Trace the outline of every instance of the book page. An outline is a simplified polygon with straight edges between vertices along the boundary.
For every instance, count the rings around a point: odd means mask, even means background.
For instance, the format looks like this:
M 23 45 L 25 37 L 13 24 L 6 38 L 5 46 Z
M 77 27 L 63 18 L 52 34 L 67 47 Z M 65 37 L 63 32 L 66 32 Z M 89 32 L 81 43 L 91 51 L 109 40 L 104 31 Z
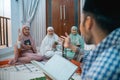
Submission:
M 69 80 L 75 71 L 76 71 L 77 68 L 78 67 L 66 59 L 56 54 L 57 55 L 54 55 L 49 61 L 48 59 L 48 63 L 47 61 L 45 65 L 42 64 L 42 63 L 35 61 L 32 62 L 35 63 L 39 66 L 39 67 L 43 69 L 43 73 L 44 72 L 50 77 L 54 80 Z

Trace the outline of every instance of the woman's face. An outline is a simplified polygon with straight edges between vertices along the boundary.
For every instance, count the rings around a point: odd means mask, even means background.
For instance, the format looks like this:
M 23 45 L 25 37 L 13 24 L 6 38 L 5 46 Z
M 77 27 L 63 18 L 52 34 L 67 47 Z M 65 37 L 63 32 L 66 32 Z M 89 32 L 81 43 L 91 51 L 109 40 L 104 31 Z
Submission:
M 77 30 L 73 29 L 71 31 L 72 34 L 77 34 Z
M 47 31 L 48 35 L 53 35 L 54 34 L 54 30 L 49 30 Z
M 30 34 L 30 32 L 29 27 L 25 27 L 23 30 L 23 34 L 26 36 L 29 36 Z

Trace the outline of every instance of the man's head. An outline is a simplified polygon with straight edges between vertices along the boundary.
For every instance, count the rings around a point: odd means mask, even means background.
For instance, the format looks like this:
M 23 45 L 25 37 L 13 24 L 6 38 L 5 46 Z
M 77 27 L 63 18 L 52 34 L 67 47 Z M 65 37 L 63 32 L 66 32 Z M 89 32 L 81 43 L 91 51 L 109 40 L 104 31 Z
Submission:
M 54 28 L 52 27 L 48 27 L 47 30 L 47 34 L 49 35 L 53 35 L 54 33 Z
M 83 8 L 81 23 L 80 28 L 81 33 L 84 38 L 86 43 L 89 44 L 95 43 L 94 42 L 95 36 L 93 35 L 97 35 L 94 33 L 98 31 L 102 32 L 99 34 L 103 33 L 107 35 L 114 30 L 119 27 L 120 27 L 120 11 L 118 10 L 120 6 L 119 7 L 120 3 L 119 5 L 119 0 L 85 0 L 85 2 Z

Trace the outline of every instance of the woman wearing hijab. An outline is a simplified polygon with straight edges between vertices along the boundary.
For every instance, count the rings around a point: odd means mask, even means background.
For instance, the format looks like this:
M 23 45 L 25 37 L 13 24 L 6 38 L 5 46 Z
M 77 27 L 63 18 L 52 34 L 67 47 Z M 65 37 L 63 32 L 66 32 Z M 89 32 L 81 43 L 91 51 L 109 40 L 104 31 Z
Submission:
M 50 58 L 51 57 L 55 54 L 63 55 L 62 54 L 62 49 L 60 47 L 62 47 L 59 43 L 59 41 L 58 43 L 59 38 L 54 32 L 54 28 L 50 26 L 50 27 L 47 28 L 47 34 L 43 40 L 42 41 L 40 48 L 40 52 L 42 55 L 43 56 L 47 57 L 45 58 Z M 59 46 L 59 49 L 58 47 Z
M 17 43 L 14 45 L 14 52 L 15 56 L 13 60 L 10 61 L 10 64 L 13 64 L 17 62 L 24 63 L 28 63 L 32 60 L 35 60 L 40 61 L 44 58 L 43 57 L 37 54 L 37 52 L 34 40 L 33 39 L 30 34 L 30 31 L 28 26 L 24 25 L 22 28 L 22 30 L 21 35 L 19 35 Z
M 81 48 L 84 49 L 84 41 L 80 35 L 78 34 L 78 30 L 76 26 L 72 26 L 70 36 L 69 34 L 71 41 L 72 44 Z M 66 48 L 65 50 L 66 58 L 71 59 L 78 57 L 79 56 L 75 55 L 75 53 L 70 49 Z

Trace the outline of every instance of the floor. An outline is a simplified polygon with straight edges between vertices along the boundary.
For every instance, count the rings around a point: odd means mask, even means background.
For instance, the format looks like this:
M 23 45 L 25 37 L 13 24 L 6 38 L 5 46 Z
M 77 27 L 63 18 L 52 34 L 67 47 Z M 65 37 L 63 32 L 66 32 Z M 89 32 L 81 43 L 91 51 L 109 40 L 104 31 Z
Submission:
M 6 45 L 2 45 L 4 46 L 0 46 L 0 49 L 2 49 L 6 47 Z
M 0 61 L 3 60 L 11 58 L 15 57 L 14 56 L 13 50 L 12 52 L 6 53 L 5 55 L 1 56 L 0 57 Z M 95 48 L 95 46 L 93 45 L 85 45 L 85 50 L 91 50 Z M 4 47 L 4 46 L 3 45 L 3 47 Z
M 0 57 L 0 61 L 7 59 L 13 58 L 14 56 L 13 51 L 8 53 L 7 53 L 1 56 Z
M 8 53 L 7 53 L 1 56 L 0 57 L 0 62 L 2 60 L 9 59 L 14 57 L 14 55 L 13 51 Z M 89 45 L 85 46 L 85 49 L 88 50 L 94 49 L 96 47 L 94 45 L 90 45 L 88 46 Z M 81 80 L 80 75 L 76 74 L 74 74 L 73 77 L 75 80 Z M 0 74 L 1 75 L 0 77 L 1 78 L 7 78 L 5 77 L 1 77 L 1 76 L 3 76 L 3 72 L 2 71 L 2 75 Z M 14 80 L 12 79 L 2 79 L 3 80 Z M 10 78 L 14 78 L 15 80 L 15 77 L 11 77 L 9 74 Z M 27 74 L 28 74 L 28 76 L 31 74 L 26 73 L 25 76 Z M 14 75 L 12 76 L 15 76 L 15 72 Z M 23 76 L 24 74 L 22 72 Z M 34 75 L 33 77 L 35 77 Z M 16 78 L 18 78 L 17 76 Z M 27 77 L 29 78 L 31 77 Z M 25 68 L 25 70 L 26 70 L 26 69 Z M 8 75 L 8 72 L 7 73 Z M 32 73 L 32 75 L 33 75 L 33 74 Z M 21 78 L 22 78 L 22 77 L 21 76 Z M 21 80 L 21 79 L 20 78 L 20 80 Z M 0 79 L 0 80 L 1 80 L 1 79 Z

